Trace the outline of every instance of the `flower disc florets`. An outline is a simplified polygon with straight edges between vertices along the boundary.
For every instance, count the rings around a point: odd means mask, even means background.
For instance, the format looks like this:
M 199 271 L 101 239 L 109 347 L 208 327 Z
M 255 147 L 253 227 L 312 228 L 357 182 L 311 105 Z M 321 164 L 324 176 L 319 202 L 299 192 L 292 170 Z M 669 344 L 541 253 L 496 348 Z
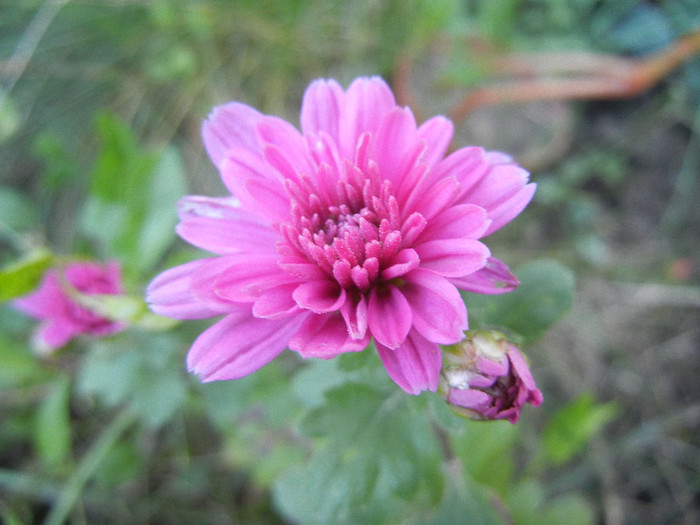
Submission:
M 188 356 L 188 366 L 205 380 L 238 378 L 258 369 L 287 347 L 306 357 L 330 358 L 344 352 L 363 350 L 373 338 L 389 375 L 410 394 L 437 387 L 441 361 L 439 345 L 458 342 L 467 326 L 467 312 L 458 290 L 498 294 L 513 289 L 518 283 L 505 264 L 490 256 L 488 248 L 479 240 L 513 219 L 531 199 L 534 189 L 525 172 L 504 155 L 474 147 L 461 149 L 445 158 L 452 135 L 452 124 L 444 117 L 434 117 L 418 127 L 409 109 L 398 107 L 388 86 L 380 78 L 359 78 L 345 91 L 334 81 L 315 80 L 306 91 L 301 111 L 301 133 L 287 123 L 235 102 L 215 109 L 202 131 L 207 150 L 234 198 L 187 197 L 181 202 L 178 233 L 190 243 L 218 255 L 164 271 L 149 287 L 148 299 L 156 313 L 184 319 L 225 316 L 196 340 Z

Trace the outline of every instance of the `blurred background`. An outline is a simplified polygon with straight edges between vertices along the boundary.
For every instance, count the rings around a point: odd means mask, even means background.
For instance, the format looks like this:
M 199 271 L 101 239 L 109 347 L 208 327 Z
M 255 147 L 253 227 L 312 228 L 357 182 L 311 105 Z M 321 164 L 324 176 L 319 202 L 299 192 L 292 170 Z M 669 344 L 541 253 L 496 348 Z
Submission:
M 121 259 L 129 292 L 138 298 L 155 273 L 193 255 L 173 234 L 176 199 L 185 194 L 224 195 L 225 190 L 202 148 L 200 125 L 213 106 L 235 99 L 296 124 L 305 85 L 317 77 L 333 77 L 346 87 L 355 76 L 380 74 L 420 119 L 445 113 L 458 125 L 453 148 L 474 144 L 508 153 L 530 170 L 538 188 L 534 201 L 515 222 L 488 240 L 493 253 L 516 269 L 539 257 L 558 261 L 576 281 L 569 311 L 526 350 L 546 403 L 525 411 L 516 431 L 501 424 L 476 424 L 459 439 L 500 441 L 469 465 L 475 481 L 499 494 L 510 491 L 505 523 L 694 524 L 700 521 L 700 206 L 700 44 L 700 0 L 358 0 L 354 1 L 274 0 L 0 0 L 0 263 L 7 265 L 45 246 L 58 255 Z M 185 376 L 183 360 L 190 341 L 207 325 L 195 322 L 172 333 L 136 333 L 114 341 L 77 343 L 55 355 L 38 357 L 28 343 L 34 323 L 4 304 L 0 305 L 0 522 L 19 523 L 292 523 L 314 521 L 274 492 L 278 475 L 310 451 L 283 415 L 301 410 L 280 378 L 299 363 L 292 358 L 265 369 L 256 380 L 203 387 Z M 423 512 L 380 518 L 389 523 L 426 523 L 435 518 L 424 501 Z M 509 447 L 508 474 L 501 472 L 498 446 Z M 546 504 L 563 495 L 569 498 L 545 512 Z

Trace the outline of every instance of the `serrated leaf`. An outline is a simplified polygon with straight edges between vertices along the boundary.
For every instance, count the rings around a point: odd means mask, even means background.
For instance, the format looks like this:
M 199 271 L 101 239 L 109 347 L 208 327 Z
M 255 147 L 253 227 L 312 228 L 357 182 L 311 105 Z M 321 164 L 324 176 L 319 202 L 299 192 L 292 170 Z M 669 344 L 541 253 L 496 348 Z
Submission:
M 24 258 L 3 267 L 0 271 L 0 301 L 13 299 L 27 294 L 33 291 L 37 286 L 46 269 L 50 267 L 54 260 L 53 255 L 48 250 L 42 249 L 37 249 L 29 254 Z
M 46 398 L 41 403 L 36 414 L 34 433 L 34 439 L 38 454 L 42 461 L 48 468 L 53 469 L 60 467 L 68 459 L 71 448 L 71 433 L 69 409 L 70 387 L 70 379 L 66 376 L 60 376 L 53 383 Z
M 617 415 L 618 407 L 615 402 L 596 404 L 593 395 L 589 393 L 585 393 L 580 396 L 557 411 L 550 420 L 543 434 L 543 458 L 550 463 L 557 465 L 565 463 L 584 448 L 588 443 L 602 428 Z
M 474 294 L 464 294 L 470 318 L 471 329 L 496 327 L 505 328 L 521 336 L 524 342 L 530 342 L 537 339 L 571 307 L 575 291 L 575 279 L 570 270 L 554 260 L 538 260 L 524 266 L 515 272 L 521 285 L 512 292 L 498 296 Z
M 290 469 L 272 488 L 278 505 L 288 516 L 305 523 L 357 523 L 365 515 L 387 515 L 391 512 L 390 503 L 394 498 L 409 499 L 426 482 L 441 492 L 441 478 L 435 476 L 436 465 L 440 463 L 439 445 L 430 425 L 425 402 L 396 389 L 387 390 L 360 383 L 348 383 L 327 392 L 324 404 L 309 414 L 301 424 L 302 433 L 317 439 L 318 446 L 307 463 Z M 320 500 L 314 495 L 323 490 L 324 497 Z
M 170 419 L 185 400 L 187 391 L 186 381 L 182 374 L 181 358 L 177 353 L 179 346 L 176 340 L 164 334 L 153 335 L 143 333 L 132 340 L 122 339 L 118 341 L 96 343 L 84 361 L 78 377 L 77 387 L 81 393 L 96 396 L 109 406 L 128 405 L 133 413 L 139 417 L 142 422 L 149 426 L 158 427 Z

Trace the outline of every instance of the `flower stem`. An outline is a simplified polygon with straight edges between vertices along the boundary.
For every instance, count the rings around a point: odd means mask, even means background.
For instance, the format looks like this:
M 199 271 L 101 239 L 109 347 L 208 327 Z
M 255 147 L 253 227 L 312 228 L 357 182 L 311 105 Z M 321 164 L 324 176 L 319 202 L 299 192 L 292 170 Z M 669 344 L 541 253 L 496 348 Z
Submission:
M 81 492 L 86 484 L 95 473 L 107 454 L 135 419 L 130 410 L 126 409 L 119 413 L 116 417 L 102 433 L 84 456 L 63 489 L 44 524 L 49 525 L 59 525 L 64 522 L 79 498 Z

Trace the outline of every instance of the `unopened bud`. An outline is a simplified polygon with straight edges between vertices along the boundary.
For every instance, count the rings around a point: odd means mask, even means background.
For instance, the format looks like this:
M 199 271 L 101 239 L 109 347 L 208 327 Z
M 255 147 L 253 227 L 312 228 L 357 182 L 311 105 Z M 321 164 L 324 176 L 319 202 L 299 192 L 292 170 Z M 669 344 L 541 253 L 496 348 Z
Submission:
M 455 411 L 471 419 L 480 420 L 506 419 L 512 423 L 517 423 L 523 404 L 529 403 L 536 407 L 542 402 L 543 398 L 519 349 L 498 332 L 488 331 L 467 331 L 463 340 L 458 343 L 443 347 L 443 365 L 440 378 L 439 391 Z

